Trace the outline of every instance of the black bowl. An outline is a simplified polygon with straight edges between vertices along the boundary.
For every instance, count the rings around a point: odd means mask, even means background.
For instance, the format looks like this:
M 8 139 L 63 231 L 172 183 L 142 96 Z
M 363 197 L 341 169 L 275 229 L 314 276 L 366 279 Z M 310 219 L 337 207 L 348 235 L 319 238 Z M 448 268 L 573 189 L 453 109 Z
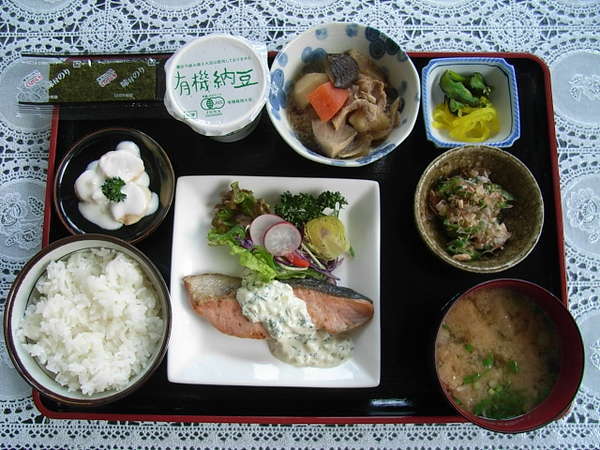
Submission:
M 83 137 L 71 147 L 59 165 L 54 182 L 54 202 L 59 218 L 67 229 L 73 234 L 98 233 L 111 235 L 131 243 L 142 240 L 154 231 L 165 218 L 173 201 L 175 186 L 175 177 L 173 168 L 169 159 L 162 147 L 151 137 L 138 130 L 126 128 L 106 128 L 94 132 Z M 86 168 L 89 163 L 100 158 L 103 154 L 116 148 L 117 144 L 122 141 L 134 141 L 140 149 L 140 155 L 150 179 L 150 190 L 159 196 L 159 206 L 157 212 L 143 218 L 135 224 L 124 226 L 117 230 L 106 230 L 89 221 L 79 212 L 78 205 L 79 201 L 76 195 L 74 186 L 77 178 Z

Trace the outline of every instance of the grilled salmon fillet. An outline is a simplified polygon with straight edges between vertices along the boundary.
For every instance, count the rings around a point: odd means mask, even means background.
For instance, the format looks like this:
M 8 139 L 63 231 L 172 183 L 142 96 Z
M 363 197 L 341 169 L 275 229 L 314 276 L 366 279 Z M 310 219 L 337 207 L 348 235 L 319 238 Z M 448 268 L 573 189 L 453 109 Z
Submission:
M 183 278 L 184 285 L 188 293 L 188 297 L 195 312 L 206 319 L 218 330 L 226 334 L 243 338 L 264 339 L 269 336 L 262 324 L 249 321 L 243 314 L 236 298 L 236 291 L 241 285 L 241 279 L 220 274 L 208 274 L 187 276 Z
M 221 274 L 208 273 L 184 277 L 183 282 L 188 294 L 191 305 L 195 312 L 209 321 L 215 328 L 226 334 L 243 338 L 264 339 L 269 337 L 262 324 L 252 322 L 245 317 L 236 298 L 236 291 L 241 285 L 241 279 Z M 296 296 L 306 302 L 308 312 L 315 326 L 332 334 L 342 333 L 361 326 L 372 318 L 374 311 L 373 302 L 366 297 L 348 288 L 339 287 L 313 280 L 288 280 L 287 283 L 291 285 Z

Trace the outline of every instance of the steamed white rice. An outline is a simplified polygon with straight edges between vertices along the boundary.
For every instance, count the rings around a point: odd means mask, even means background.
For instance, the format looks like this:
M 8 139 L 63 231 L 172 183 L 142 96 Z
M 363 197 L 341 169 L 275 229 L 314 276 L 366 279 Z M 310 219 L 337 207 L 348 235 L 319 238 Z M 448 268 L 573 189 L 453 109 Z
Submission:
M 160 317 L 160 306 L 157 295 L 138 263 L 121 252 L 111 249 L 100 248 L 77 251 L 64 259 L 49 263 L 45 274 L 39 279 L 36 288 L 39 293 L 39 300 L 28 306 L 18 332 L 24 346 L 31 355 L 49 371 L 53 373 L 56 381 L 71 391 L 91 394 L 120 388 L 143 369 L 156 348 L 162 332 L 163 321 Z

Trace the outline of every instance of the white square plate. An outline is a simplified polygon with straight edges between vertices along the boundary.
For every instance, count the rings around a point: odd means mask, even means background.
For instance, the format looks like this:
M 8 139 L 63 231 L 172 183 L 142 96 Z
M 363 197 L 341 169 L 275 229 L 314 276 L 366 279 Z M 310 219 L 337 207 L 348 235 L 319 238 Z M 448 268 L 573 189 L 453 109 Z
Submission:
M 380 383 L 380 204 L 378 183 L 370 180 L 228 176 L 188 176 L 178 178 L 175 201 L 171 273 L 172 330 L 168 353 L 168 378 L 171 382 L 197 384 L 263 386 L 318 387 L 374 387 Z M 277 203 L 280 193 L 287 190 L 293 193 L 305 192 L 315 194 L 328 190 L 342 192 L 349 204 L 341 210 L 340 218 L 345 225 L 356 257 L 347 257 L 334 273 L 340 278 L 339 285 L 349 287 L 373 300 L 375 312 L 371 321 L 352 333 L 355 346 L 352 358 L 335 368 L 299 368 L 283 363 L 271 355 L 265 341 L 233 337 L 221 333 L 191 309 L 181 278 L 188 275 L 211 272 L 239 276 L 241 271 L 237 256 L 232 256 L 225 247 L 208 247 L 207 240 L 214 206 L 233 181 L 239 181 L 241 188 L 252 190 L 256 197 L 264 198 L 272 205 Z

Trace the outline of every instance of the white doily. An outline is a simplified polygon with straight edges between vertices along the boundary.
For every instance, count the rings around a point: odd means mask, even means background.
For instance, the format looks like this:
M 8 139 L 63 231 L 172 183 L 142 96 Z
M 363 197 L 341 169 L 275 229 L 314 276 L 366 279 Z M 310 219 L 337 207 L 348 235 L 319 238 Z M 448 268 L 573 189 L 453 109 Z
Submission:
M 600 2 L 593 0 L 258 0 L 219 1 L 213 0 L 6 0 L 0 3 L 0 99 L 0 272 L 1 310 L 12 279 L 26 260 L 39 248 L 49 137 L 49 117 L 20 114 L 15 107 L 21 80 L 31 75 L 32 68 L 23 63 L 20 55 L 34 53 L 172 52 L 188 40 L 205 33 L 230 32 L 266 42 L 272 51 L 281 48 L 290 38 L 321 21 L 358 21 L 388 32 L 408 51 L 508 51 L 531 52 L 545 60 L 551 70 L 560 165 L 570 308 L 580 326 L 586 347 L 586 369 L 583 384 L 568 416 L 538 431 L 515 436 L 490 433 L 467 424 L 433 425 L 278 426 L 274 425 L 133 423 L 110 423 L 99 421 L 62 421 L 43 418 L 32 404 L 28 389 L 11 366 L 2 341 L 0 345 L 0 424 L 0 449 L 11 448 L 192 448 L 435 448 L 446 447 L 472 449 L 600 448 L 600 176 Z

